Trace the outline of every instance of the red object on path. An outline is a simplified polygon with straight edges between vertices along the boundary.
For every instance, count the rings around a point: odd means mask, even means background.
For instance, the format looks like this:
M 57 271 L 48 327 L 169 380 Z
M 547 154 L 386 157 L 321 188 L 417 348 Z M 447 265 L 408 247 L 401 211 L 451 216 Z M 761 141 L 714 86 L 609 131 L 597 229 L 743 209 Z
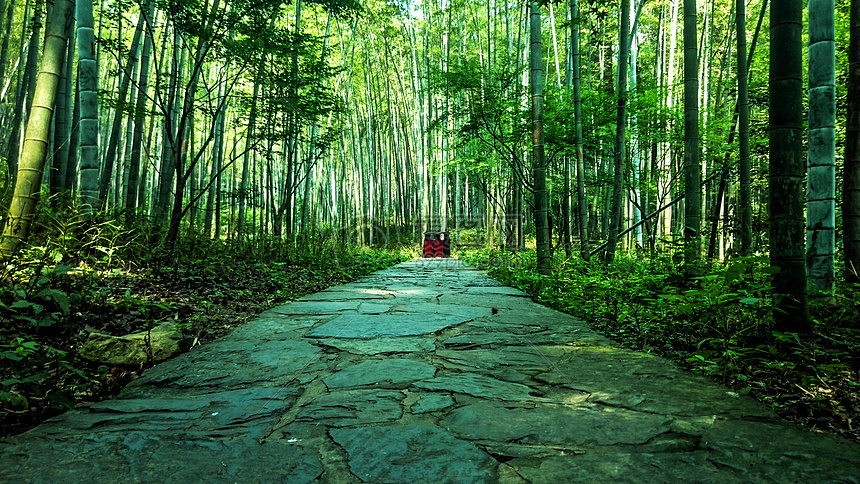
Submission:
M 434 239 L 433 243 L 434 249 L 434 255 L 436 258 L 440 258 L 444 257 L 443 246 L 443 242 L 441 239 L 440 234 L 436 233 L 438 234 L 434 234 Z
M 434 256 L 435 248 L 434 249 L 433 232 L 424 232 L 423 258 L 431 258 Z

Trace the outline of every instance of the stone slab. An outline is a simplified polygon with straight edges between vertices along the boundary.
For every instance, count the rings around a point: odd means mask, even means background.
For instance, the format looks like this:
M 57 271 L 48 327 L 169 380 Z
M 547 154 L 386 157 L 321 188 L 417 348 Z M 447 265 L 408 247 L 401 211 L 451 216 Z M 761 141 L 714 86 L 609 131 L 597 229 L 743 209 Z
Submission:
M 531 298 L 531 296 L 520 290 L 512 287 L 504 286 L 479 286 L 468 286 L 466 290 L 466 294 L 487 295 L 501 295 Z
M 287 315 L 316 315 L 337 314 L 344 311 L 354 311 L 358 309 L 360 302 L 356 301 L 314 301 L 300 300 L 288 304 L 271 309 L 270 311 L 280 314 Z
M 454 405 L 455 403 L 454 399 L 449 395 L 437 394 L 426 394 L 420 396 L 419 400 L 413 404 L 410 408 L 411 413 L 416 414 L 430 413 L 446 409 Z
M 446 304 L 441 304 L 437 302 L 412 302 L 404 303 L 404 298 L 395 299 L 396 304 L 391 310 L 396 311 L 418 315 L 416 320 L 420 321 L 422 316 L 429 315 L 448 315 L 461 317 L 465 320 L 469 320 L 490 315 L 491 311 L 486 308 Z
M 377 290 L 355 287 L 349 287 L 345 285 L 305 296 L 299 299 L 299 301 L 344 301 L 367 300 L 384 300 L 392 296 L 388 291 Z
M 413 382 L 433 377 L 436 370 L 433 365 L 415 360 L 400 358 L 391 358 L 382 360 L 369 360 L 356 364 L 327 377 L 323 381 L 330 390 L 335 389 L 372 385 L 377 386 L 389 386 L 404 387 Z
M 509 408 L 497 403 L 483 402 L 453 409 L 439 424 L 462 438 L 503 442 L 514 442 L 538 445 L 567 445 L 571 446 L 633 444 L 642 444 L 668 430 L 672 421 L 672 417 L 635 412 L 629 410 L 595 405 L 539 405 L 534 408 Z
M 177 435 L 172 437 L 154 436 L 137 430 L 125 434 L 91 435 L 79 438 L 56 441 L 35 440 L 21 443 L 13 447 L 0 443 L 0 482 L 57 483 L 157 482 L 180 484 L 194 482 L 231 483 L 240 482 L 274 482 L 307 483 L 317 482 L 323 471 L 319 456 L 288 443 L 280 442 L 260 442 L 257 438 L 243 437 L 229 440 L 187 439 Z
M 143 376 L 129 384 L 130 388 L 146 385 L 179 388 L 216 387 L 220 389 L 228 389 L 251 384 L 257 382 L 268 382 L 283 383 L 293 379 L 303 372 L 312 370 L 313 364 L 318 362 L 322 355 L 321 348 L 304 341 L 274 341 L 232 340 L 228 337 L 194 349 L 178 357 L 156 366 L 144 372 Z
M 313 316 L 289 316 L 270 311 L 266 311 L 256 319 L 236 328 L 229 334 L 228 339 L 233 340 L 246 339 L 252 339 L 256 341 L 293 339 L 296 337 L 295 333 L 320 324 L 331 319 L 331 315 Z
M 497 462 L 473 444 L 456 438 L 435 427 L 412 424 L 348 429 L 334 429 L 330 431 L 331 438 L 345 449 L 349 457 L 349 465 L 354 475 L 363 482 L 384 483 L 449 483 L 453 484 L 495 482 Z
M 371 339 L 350 339 L 328 338 L 318 340 L 318 344 L 332 347 L 355 354 L 366 355 L 374 355 L 386 353 L 403 353 L 426 352 L 435 350 L 435 339 L 424 337 L 379 337 Z
M 513 367 L 520 371 L 547 372 L 553 370 L 553 365 L 567 354 L 567 349 L 563 347 L 531 346 L 504 346 L 499 348 L 485 349 L 440 349 L 436 351 L 437 356 L 466 367 L 489 371 L 495 371 L 501 368 Z
M 391 309 L 391 305 L 389 304 L 372 303 L 366 302 L 362 302 L 357 310 L 361 314 L 381 314 L 386 312 Z
M 702 446 L 711 451 L 709 460 L 718 466 L 732 468 L 741 476 L 740 481 L 751 482 L 860 482 L 860 446 L 830 434 L 812 433 L 787 422 L 779 421 L 761 421 L 718 419 L 701 434 Z M 763 442 L 776 444 L 763 446 Z
M 707 460 L 707 452 L 660 453 L 601 452 L 559 456 L 515 459 L 506 463 L 516 469 L 517 473 L 530 482 L 604 482 L 637 484 L 674 482 L 712 484 L 723 484 L 729 482 L 748 482 L 739 474 L 730 469 L 721 469 Z M 768 480 L 764 482 L 782 482 Z
M 536 375 L 536 380 L 590 393 L 590 401 L 642 411 L 683 416 L 722 415 L 772 417 L 772 412 L 751 398 L 731 396 L 728 389 L 679 368 L 667 360 L 652 355 L 616 347 L 601 346 L 570 347 L 565 355 L 555 359 L 552 371 Z
M 494 294 L 483 294 L 460 292 L 454 292 L 439 296 L 439 302 L 443 304 L 462 306 L 503 309 L 521 309 L 533 304 L 530 299 L 523 297 L 513 297 L 508 295 Z
M 254 387 L 229 391 L 208 393 L 164 393 L 154 396 L 141 396 L 131 392 L 123 392 L 120 398 L 99 402 L 69 411 L 46 422 L 38 431 L 44 435 L 52 435 L 93 431 L 122 433 L 141 430 L 156 434 L 174 435 L 179 429 L 185 434 L 224 436 L 238 433 L 248 435 L 261 431 L 286 411 L 299 394 L 299 389 L 270 387 Z
M 394 315 L 390 314 L 374 315 L 352 314 L 343 314 L 332 320 L 314 329 L 308 333 L 308 337 L 321 338 L 347 338 L 368 339 L 383 336 L 415 336 L 433 333 L 449 327 L 457 325 L 473 318 L 469 315 L 431 314 L 414 315 L 410 314 Z
M 394 421 L 402 417 L 402 409 L 400 402 L 405 396 L 402 392 L 390 390 L 345 390 L 322 395 L 304 407 L 298 414 L 296 421 L 312 421 L 335 427 L 354 425 L 364 425 Z
M 485 375 L 469 373 L 462 373 L 453 375 L 446 375 L 413 383 L 414 387 L 434 391 L 445 391 L 466 394 L 478 397 L 510 401 L 527 400 L 532 400 L 541 393 L 525 385 L 499 380 Z

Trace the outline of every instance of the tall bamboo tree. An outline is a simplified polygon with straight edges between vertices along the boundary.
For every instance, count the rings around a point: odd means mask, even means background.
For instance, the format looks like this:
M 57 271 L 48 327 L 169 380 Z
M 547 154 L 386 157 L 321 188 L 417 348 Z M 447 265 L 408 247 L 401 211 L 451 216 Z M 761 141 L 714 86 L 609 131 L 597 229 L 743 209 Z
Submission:
M 853 283 L 860 283 L 860 0 L 850 0 L 850 38 L 848 52 L 848 82 L 846 131 L 842 210 L 844 231 L 845 269 L 846 280 Z
M 747 256 L 752 254 L 752 216 L 750 162 L 750 121 L 746 31 L 746 0 L 736 0 L 737 77 L 738 89 L 738 97 L 737 101 L 738 109 L 739 170 L 739 197 L 741 256 Z
M 118 150 L 120 139 L 123 115 L 127 110 L 125 105 L 133 75 L 134 69 L 138 62 L 141 38 L 145 27 L 146 15 L 140 15 L 134 33 L 125 66 L 121 71 L 118 97 L 104 159 L 104 163 L 100 175 L 99 205 L 105 207 L 115 167 L 119 165 Z
M 136 87 L 139 91 L 136 100 L 134 124 L 129 162 L 129 174 L 126 187 L 125 206 L 126 210 L 135 210 L 144 200 L 138 200 L 138 194 L 140 181 L 141 163 L 143 148 L 143 136 L 145 120 L 145 113 L 146 103 L 149 98 L 148 90 L 149 86 L 149 75 L 151 55 L 153 47 L 153 31 L 145 29 L 143 47 L 140 58 L 139 74 Z M 150 0 L 145 3 L 141 13 L 145 20 L 144 26 L 153 25 L 154 9 L 155 2 Z
M 26 130 L 14 195 L 5 223 L 0 248 L 0 259 L 6 259 L 13 253 L 20 243 L 28 237 L 31 224 L 35 216 L 35 210 L 40 194 L 43 171 L 49 146 L 49 134 L 58 87 L 62 76 L 67 38 L 66 39 L 67 23 L 73 20 L 72 11 L 74 3 L 70 0 L 58 0 L 51 9 L 47 24 L 45 39 L 31 112 Z
M 99 147 L 98 143 L 99 127 L 98 80 L 99 70 L 95 55 L 95 41 L 93 7 L 93 0 L 77 0 L 76 5 L 78 64 L 78 88 L 80 119 L 78 127 L 80 139 L 79 144 L 79 155 L 80 175 L 79 186 L 80 208 L 82 216 L 87 220 L 100 209 L 99 200 Z
M 684 247 L 685 263 L 689 268 L 701 259 L 701 218 L 702 206 L 701 167 L 699 143 L 699 115 L 698 100 L 699 92 L 697 42 L 697 17 L 696 0 L 684 0 L 684 31 L 683 35 L 684 55 L 684 176 L 685 183 L 684 226 Z
M 630 34 L 630 0 L 621 0 L 619 35 L 618 33 L 619 56 L 617 74 L 617 105 L 615 149 L 614 158 L 613 184 L 608 241 L 605 258 L 606 262 L 611 263 L 614 259 L 619 235 L 622 216 L 622 203 L 624 188 L 624 170 L 626 154 L 626 137 L 628 86 L 628 63 L 630 48 L 629 38 Z
M 770 144 L 769 165 L 769 239 L 771 264 L 781 271 L 774 279 L 776 310 L 774 314 L 778 330 L 799 333 L 810 332 L 806 284 L 804 203 L 803 184 L 804 168 L 802 138 L 803 94 L 802 77 L 802 31 L 803 5 L 801 0 L 774 0 L 771 6 L 770 19 L 769 120 L 769 140 Z
M 535 217 L 536 242 L 539 272 L 548 275 L 551 271 L 551 256 L 549 246 L 549 232 L 547 208 L 546 181 L 546 166 L 544 147 L 544 121 L 543 116 L 544 108 L 542 56 L 542 19 L 540 7 L 536 0 L 531 0 L 530 7 L 530 79 L 532 103 L 532 156 L 534 183 L 535 201 L 534 213 Z
M 808 10 L 809 23 L 808 70 L 808 93 L 809 115 L 808 123 L 807 210 L 807 269 L 812 288 L 818 290 L 831 290 L 835 276 L 834 262 L 835 244 L 835 32 L 834 0 L 810 0 Z
M 35 80 L 37 74 L 39 43 L 41 38 L 42 20 L 42 10 L 43 2 L 37 0 L 33 5 L 29 40 L 27 46 L 27 53 L 25 65 L 23 72 L 19 71 L 11 127 L 6 155 L 6 162 L 13 185 L 17 175 L 17 169 L 21 146 L 20 143 L 22 124 L 26 122 L 28 111 L 32 103 L 31 86 Z M 26 11 L 29 11 L 30 7 L 28 2 Z
M 575 160 L 577 191 L 577 224 L 579 229 L 580 247 L 582 258 L 588 260 L 590 256 L 588 225 L 588 205 L 585 188 L 585 171 L 583 145 L 582 113 L 581 64 L 580 27 L 579 0 L 570 0 L 572 68 L 572 81 L 573 91 L 575 134 Z

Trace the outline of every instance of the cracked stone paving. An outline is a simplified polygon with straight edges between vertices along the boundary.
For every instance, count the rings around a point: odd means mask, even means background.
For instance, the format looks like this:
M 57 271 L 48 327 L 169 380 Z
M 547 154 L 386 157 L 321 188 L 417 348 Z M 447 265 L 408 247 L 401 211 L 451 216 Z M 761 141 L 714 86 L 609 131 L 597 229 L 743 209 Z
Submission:
M 575 318 L 535 304 L 526 294 L 493 281 L 485 273 L 452 259 L 418 259 L 270 310 L 225 337 L 149 369 L 116 398 L 76 408 L 25 433 L 0 442 L 0 482 L 273 482 L 376 483 L 749 482 L 860 482 L 860 446 L 830 435 L 809 432 L 778 418 L 764 405 L 681 369 L 665 359 L 619 347 Z

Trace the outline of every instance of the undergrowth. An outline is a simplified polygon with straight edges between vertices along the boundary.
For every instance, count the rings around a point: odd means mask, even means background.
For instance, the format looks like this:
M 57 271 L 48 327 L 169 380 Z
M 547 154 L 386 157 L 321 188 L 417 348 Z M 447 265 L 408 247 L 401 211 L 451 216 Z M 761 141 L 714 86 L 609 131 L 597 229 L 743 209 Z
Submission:
M 751 395 L 772 406 L 777 413 L 813 429 L 829 431 L 860 442 L 860 288 L 842 283 L 834 293 L 813 299 L 811 306 L 815 330 L 807 336 L 773 330 L 772 278 L 779 276 L 764 257 L 741 258 L 703 268 L 698 277 L 687 279 L 669 254 L 645 258 L 620 257 L 610 266 L 599 261 L 587 262 L 577 259 L 555 259 L 552 277 L 537 274 L 534 252 L 505 252 L 478 250 L 462 257 L 488 270 L 494 278 L 528 292 L 535 301 L 579 318 L 624 346 L 665 356 L 726 386 L 733 395 Z
M 187 346 L 201 344 L 221 336 L 270 307 L 348 281 L 407 259 L 411 254 L 365 247 L 342 248 L 330 235 L 311 234 L 292 244 L 276 238 L 259 237 L 243 240 L 213 240 L 192 236 L 183 237 L 173 251 L 162 249 L 158 232 L 148 218 L 121 216 L 84 222 L 74 210 L 42 207 L 30 244 L 0 266 L 0 436 L 18 433 L 85 400 L 97 400 L 117 392 L 146 366 L 131 367 L 101 365 L 80 358 L 78 348 L 92 331 L 116 335 L 144 331 L 163 322 L 175 323 L 186 335 Z

